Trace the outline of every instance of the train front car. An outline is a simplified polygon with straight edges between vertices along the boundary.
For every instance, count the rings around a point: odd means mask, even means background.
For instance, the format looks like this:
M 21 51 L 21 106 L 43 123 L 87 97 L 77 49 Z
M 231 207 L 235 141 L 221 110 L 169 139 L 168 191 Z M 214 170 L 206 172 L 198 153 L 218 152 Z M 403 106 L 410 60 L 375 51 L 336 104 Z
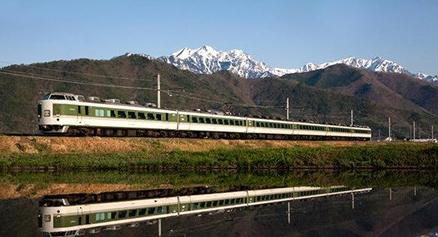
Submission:
M 38 214 L 38 225 L 39 229 L 43 234 L 44 237 L 53 237 L 66 236 L 70 237 L 77 236 L 80 234 L 78 229 L 70 228 L 71 229 L 60 228 L 56 228 L 59 223 L 55 223 L 61 214 L 65 214 L 67 212 L 76 212 L 76 208 L 74 206 L 73 208 L 69 207 L 67 199 L 61 198 L 50 198 L 41 200 L 39 204 L 40 206 Z
M 54 133 L 52 134 L 61 133 L 67 133 L 69 126 L 70 125 L 75 123 L 77 119 L 76 116 L 66 116 L 63 114 L 76 114 L 76 111 L 74 105 L 78 100 L 78 96 L 72 94 L 66 93 L 51 93 L 43 97 L 43 99 L 39 101 L 38 106 L 38 120 L 39 130 L 44 133 Z M 64 111 L 65 113 L 61 113 L 63 109 L 74 110 L 72 111 Z M 68 109 L 65 105 L 72 105 Z

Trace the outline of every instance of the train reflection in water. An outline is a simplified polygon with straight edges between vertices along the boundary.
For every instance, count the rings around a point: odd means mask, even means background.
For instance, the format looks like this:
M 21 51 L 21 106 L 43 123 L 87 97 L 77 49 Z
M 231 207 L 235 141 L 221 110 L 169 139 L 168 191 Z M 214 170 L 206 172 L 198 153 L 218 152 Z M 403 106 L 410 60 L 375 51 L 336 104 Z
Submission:
M 134 226 L 141 222 L 156 220 L 169 217 L 238 208 L 297 200 L 330 196 L 369 192 L 372 188 L 354 189 L 342 186 L 322 187 L 294 187 L 238 191 L 218 193 L 195 194 L 161 197 L 149 197 L 150 193 L 145 191 L 128 192 L 124 194 L 116 193 L 109 193 L 90 195 L 68 195 L 46 196 L 40 202 L 38 218 L 38 226 L 45 236 L 76 236 L 88 233 L 96 233 L 102 230 L 114 230 L 119 229 L 123 226 Z

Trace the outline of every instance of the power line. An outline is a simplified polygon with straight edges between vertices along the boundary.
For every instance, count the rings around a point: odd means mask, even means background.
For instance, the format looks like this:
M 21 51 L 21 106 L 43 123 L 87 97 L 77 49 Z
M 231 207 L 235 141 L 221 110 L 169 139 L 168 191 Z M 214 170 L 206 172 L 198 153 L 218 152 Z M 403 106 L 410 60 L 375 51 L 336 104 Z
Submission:
M 26 67 L 37 69 L 50 71 L 64 73 L 74 74 L 100 78 L 107 79 L 109 78 L 114 79 L 126 80 L 135 81 L 140 81 L 153 82 L 156 80 L 154 79 L 142 79 L 136 78 L 122 77 L 118 77 L 106 75 L 98 74 L 86 73 L 71 71 L 55 69 L 49 68 L 39 67 L 32 65 L 26 65 Z M 200 77 L 193 77 L 196 79 L 201 82 L 205 85 L 209 85 L 209 83 L 204 79 Z M 19 65 L 4 61 L 0 61 L 1 62 L 8 63 L 11 64 L 4 67 L 17 66 L 21 66 Z
M 4 71 L 0 71 L 1 74 L 3 74 L 20 77 L 36 79 L 37 80 L 41 80 L 59 82 L 72 84 L 85 85 L 98 86 L 102 87 L 121 88 L 127 89 L 148 90 L 155 91 L 157 90 L 153 88 L 141 87 L 127 86 L 119 85 L 115 85 L 99 83 L 80 82 L 74 81 L 61 79 L 49 78 L 37 76 L 22 74 L 21 74 L 14 72 L 10 72 L 3 70 Z
M 132 81 L 146 81 L 151 82 L 149 81 L 154 81 L 154 79 L 142 79 L 136 78 L 122 77 L 118 77 L 106 75 L 98 74 L 86 73 L 71 71 L 62 70 L 46 68 L 38 67 L 30 65 L 25 66 L 27 67 L 42 70 L 50 71 L 55 72 L 72 74 L 93 77 L 101 78 L 106 79 L 110 78 L 111 79 L 127 80 Z M 25 73 L 27 72 L 22 72 Z
M 41 80 L 57 82 L 73 84 L 84 85 L 115 88 L 131 89 L 142 90 L 157 91 L 157 89 L 144 87 L 125 86 L 121 85 L 115 85 L 100 83 L 81 82 L 61 79 L 42 77 L 40 76 L 28 75 L 21 72 L 16 72 L 9 70 L 0 71 L 1 75 L 2 74 L 33 79 L 37 80 Z M 172 92 L 176 95 L 180 97 L 188 98 L 202 101 L 215 103 L 220 104 L 224 104 L 228 103 L 237 106 L 246 107 L 250 107 L 269 108 L 280 107 L 278 106 L 268 106 L 264 105 L 258 106 L 259 105 L 239 104 L 235 104 L 223 101 L 209 99 L 186 95 L 182 95 L 181 92 L 171 91 L 168 92 Z

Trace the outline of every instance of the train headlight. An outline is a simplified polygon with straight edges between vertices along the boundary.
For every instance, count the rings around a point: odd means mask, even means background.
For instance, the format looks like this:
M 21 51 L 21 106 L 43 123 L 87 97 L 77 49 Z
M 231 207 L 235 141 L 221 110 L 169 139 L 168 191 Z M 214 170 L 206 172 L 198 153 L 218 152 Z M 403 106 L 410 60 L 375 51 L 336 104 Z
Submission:
M 44 110 L 44 117 L 50 117 L 50 110 Z
M 44 222 L 50 222 L 51 220 L 51 215 L 44 215 Z

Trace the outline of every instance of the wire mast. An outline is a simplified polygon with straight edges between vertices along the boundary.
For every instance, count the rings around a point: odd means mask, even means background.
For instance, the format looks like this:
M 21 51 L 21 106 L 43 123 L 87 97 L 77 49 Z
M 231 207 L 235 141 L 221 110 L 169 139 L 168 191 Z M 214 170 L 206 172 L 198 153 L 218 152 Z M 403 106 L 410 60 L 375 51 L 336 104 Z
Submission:
M 351 115 L 350 113 L 351 119 L 350 127 L 351 126 L 353 126 L 354 122 L 354 113 L 352 109 L 351 111 Z
M 157 108 L 161 108 L 161 102 L 160 87 L 160 74 L 157 74 Z
M 290 110 L 289 97 L 287 97 L 286 102 L 286 111 L 287 115 L 286 113 L 286 119 L 289 120 L 290 119 L 289 115 L 290 117 L 289 113 L 290 115 Z

